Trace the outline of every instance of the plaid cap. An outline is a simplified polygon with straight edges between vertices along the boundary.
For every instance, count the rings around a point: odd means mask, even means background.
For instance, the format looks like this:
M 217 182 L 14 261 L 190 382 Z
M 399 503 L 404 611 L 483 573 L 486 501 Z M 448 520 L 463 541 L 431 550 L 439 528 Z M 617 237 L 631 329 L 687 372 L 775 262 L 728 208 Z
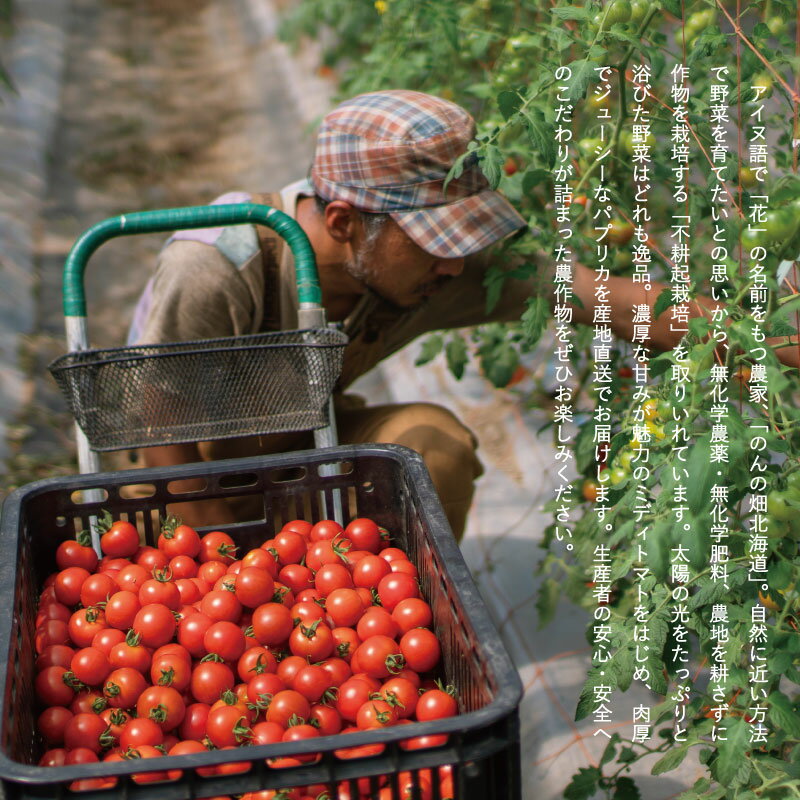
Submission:
M 431 255 L 441 258 L 457 258 L 478 252 L 526 225 L 525 221 L 502 195 L 490 189 L 476 159 L 466 159 L 462 176 L 449 182 L 445 193 L 444 181 L 455 160 L 465 152 L 475 133 L 475 123 L 471 116 L 458 105 L 428 94 L 405 90 L 391 90 L 360 95 L 343 103 L 326 115 L 321 124 L 310 179 L 316 194 L 326 201 L 341 200 L 364 212 L 388 213 L 414 242 Z

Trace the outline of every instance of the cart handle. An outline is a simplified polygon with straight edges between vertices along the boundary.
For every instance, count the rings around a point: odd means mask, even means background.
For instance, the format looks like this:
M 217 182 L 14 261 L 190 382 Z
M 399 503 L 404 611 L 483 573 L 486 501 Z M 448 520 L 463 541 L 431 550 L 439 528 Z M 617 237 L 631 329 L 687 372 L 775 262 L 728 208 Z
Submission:
M 87 317 L 84 284 L 84 271 L 90 257 L 105 241 L 118 236 L 253 223 L 262 224 L 272 229 L 285 239 L 294 255 L 299 304 L 301 308 L 320 307 L 322 299 L 313 250 L 306 234 L 297 222 L 280 210 L 264 205 L 252 203 L 239 203 L 136 212 L 106 219 L 86 230 L 74 244 L 65 262 L 63 277 L 63 306 L 65 317 Z

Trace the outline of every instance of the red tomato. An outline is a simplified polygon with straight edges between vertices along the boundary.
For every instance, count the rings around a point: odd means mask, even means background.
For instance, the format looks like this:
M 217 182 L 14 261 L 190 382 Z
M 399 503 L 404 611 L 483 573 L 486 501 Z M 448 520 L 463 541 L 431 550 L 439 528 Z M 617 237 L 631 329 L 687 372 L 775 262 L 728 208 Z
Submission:
M 454 716 L 457 714 L 457 704 L 455 698 L 451 695 L 439 689 L 431 689 L 421 694 L 418 700 L 416 710 L 416 717 L 418 721 L 426 721 Z
M 175 729 L 183 720 L 186 708 L 182 695 L 174 688 L 166 686 L 150 686 L 144 690 L 137 700 L 136 707 L 137 714 L 140 719 L 148 718 L 158 724 L 163 732 L 169 732 Z
M 271 651 L 264 647 L 259 645 L 246 650 L 239 659 L 237 665 L 237 672 L 242 681 L 247 682 L 256 675 L 264 673 L 274 673 L 277 667 L 277 660 Z
M 205 581 L 212 586 L 222 577 L 227 574 L 227 565 L 220 561 L 212 560 L 201 564 L 198 568 L 197 573 L 197 577 Z
M 341 658 L 333 656 L 319 663 L 319 666 L 323 668 L 328 674 L 330 680 L 331 686 L 338 687 L 353 674 L 348 662 Z
M 363 641 L 374 635 L 382 635 L 394 638 L 399 634 L 399 629 L 397 624 L 390 613 L 384 608 L 378 606 L 374 606 L 367 609 L 357 623 L 356 630 L 359 638 Z
M 337 589 L 348 588 L 352 589 L 354 585 L 349 570 L 342 563 L 336 564 L 328 564 L 322 565 L 315 575 L 314 586 L 322 597 L 326 597 L 333 591 Z
M 381 635 L 375 635 L 365 639 L 357 651 L 359 668 L 369 676 L 376 679 L 384 678 L 404 667 L 399 646 L 392 637 Z
M 284 730 L 282 726 L 274 722 L 260 722 L 252 726 L 252 735 L 251 744 L 256 745 L 273 744 L 281 741 Z
M 56 551 L 56 563 L 61 571 L 69 567 L 80 567 L 86 570 L 90 573 L 94 572 L 98 563 L 98 558 L 96 553 L 93 548 L 74 539 L 71 539 L 61 542 Z
M 360 559 L 353 569 L 353 581 L 355 586 L 369 589 L 376 588 L 382 578 L 391 573 L 391 567 L 387 561 L 379 556 L 373 555 L 369 555 Z
M 181 605 L 179 611 L 186 606 L 199 601 L 203 596 L 197 583 L 187 578 L 180 578 L 174 581 L 179 593 Z
M 336 522 L 332 520 L 321 520 L 313 525 L 309 532 L 309 537 L 310 541 L 315 542 L 334 539 L 338 536 L 343 533 L 343 528 Z
M 178 524 L 174 517 L 169 518 L 158 539 L 157 543 L 158 549 L 170 559 L 179 556 L 187 556 L 193 559 L 201 550 L 201 539 L 197 532 L 189 526 L 184 524 Z
M 128 712 L 121 709 L 106 708 L 100 714 L 108 729 L 108 735 L 112 737 L 115 744 L 118 744 L 123 727 L 129 722 L 132 717 Z
M 237 622 L 241 616 L 242 612 L 242 607 L 234 592 L 223 590 L 212 590 L 205 595 L 200 602 L 200 610 L 214 621 L 226 621 Z
M 309 535 L 313 526 L 310 522 L 300 519 L 287 522 L 283 525 L 282 530 L 290 530 L 298 533 L 307 538 Z
M 324 564 L 328 564 L 341 563 L 343 557 L 351 548 L 351 543 L 347 540 L 342 539 L 335 542 L 328 540 L 323 540 L 312 543 L 308 550 L 306 557 L 306 566 L 315 572 Z
M 342 726 L 342 718 L 338 711 L 334 708 L 325 704 L 314 704 L 311 708 L 309 719 L 309 723 L 315 723 L 318 725 L 320 736 L 325 736 L 338 734 L 341 730 Z
M 72 658 L 70 667 L 77 680 L 89 686 L 97 686 L 101 685 L 111 670 L 111 666 L 105 653 L 93 647 L 79 649 Z
M 142 607 L 151 604 L 160 604 L 165 606 L 171 610 L 176 611 L 181 607 L 182 603 L 180 591 L 173 581 L 164 579 L 163 577 L 157 577 L 146 580 L 140 587 L 138 594 L 138 599 Z
M 279 580 L 289 587 L 296 595 L 314 587 L 314 576 L 310 568 L 301 564 L 287 564 L 281 568 L 278 574 Z
M 101 537 L 100 546 L 103 553 L 113 558 L 130 557 L 136 553 L 140 545 L 139 533 L 135 526 L 129 522 L 119 520 L 112 523 L 108 529 Z
M 39 607 L 34 625 L 38 626 L 49 620 L 53 619 L 68 622 L 72 612 L 68 607 L 61 603 L 57 602 L 53 602 Z
M 95 763 L 99 761 L 97 754 L 91 749 L 87 747 L 77 747 L 71 750 L 67 749 L 64 761 L 64 765 L 71 765 L 91 763 Z
M 286 729 L 292 716 L 296 716 L 306 720 L 310 713 L 310 705 L 305 697 L 298 692 L 290 689 L 277 692 L 273 697 L 266 714 L 266 721 L 275 722 Z
M 225 705 L 216 708 L 212 708 L 208 716 L 206 727 L 206 731 L 209 739 L 216 747 L 221 748 L 229 746 L 236 746 L 248 742 L 252 734 L 247 717 L 242 713 L 242 709 L 238 706 Z
M 212 618 L 201 612 L 196 613 L 180 621 L 178 628 L 178 641 L 190 654 L 196 658 L 201 658 L 207 654 L 204 643 L 204 637 L 207 630 L 215 622 Z
M 192 557 L 185 555 L 179 555 L 170 559 L 167 566 L 172 573 L 173 579 L 178 580 L 186 577 L 186 579 L 196 577 L 198 573 L 198 564 Z
M 236 557 L 236 547 L 231 537 L 226 533 L 219 531 L 214 531 L 204 535 L 200 541 L 200 549 L 198 555 L 198 560 L 202 563 L 210 561 L 218 561 L 226 565 L 234 561 Z
M 362 642 L 356 631 L 349 627 L 337 627 L 332 629 L 332 634 L 334 641 L 334 651 L 335 655 L 349 663 L 353 654 Z
M 272 600 L 274 589 L 274 579 L 266 570 L 256 567 L 244 567 L 237 575 L 235 579 L 235 592 L 237 600 L 245 607 L 253 609 Z
M 378 794 L 378 800 L 393 800 L 396 796 L 400 800 L 411 800 L 416 797 L 420 800 L 432 800 L 433 795 L 430 780 L 420 773 L 413 777 L 409 771 L 399 772 L 398 779 L 398 785 L 399 793 L 395 795 L 392 788 L 388 786 L 381 789 Z
M 180 656 L 172 654 L 162 654 L 156 658 L 154 657 L 150 667 L 150 677 L 154 686 L 160 686 L 171 687 L 181 692 L 188 688 L 191 678 L 192 665 L 190 659 L 185 659 Z
M 240 627 L 232 622 L 223 620 L 214 623 L 207 629 L 204 635 L 204 646 L 207 652 L 217 654 L 226 661 L 236 661 L 245 652 L 245 637 Z
M 435 667 L 440 658 L 441 650 L 438 639 L 434 633 L 425 628 L 415 628 L 405 633 L 400 640 L 400 650 L 405 660 L 407 667 L 419 673 L 427 672 Z
M 133 631 L 129 631 L 124 641 L 113 646 L 108 657 L 110 665 L 114 668 L 129 668 L 137 670 L 144 675 L 149 670 L 151 663 L 151 649 L 142 645 L 140 636 Z
M 37 672 L 51 666 L 60 666 L 69 669 L 72 657 L 76 651 L 73 648 L 62 644 L 54 644 L 46 646 L 36 660 L 36 668 Z
M 291 682 L 291 687 L 300 693 L 312 703 L 319 701 L 332 687 L 330 676 L 326 670 L 321 666 L 313 664 L 306 664 L 296 672 Z
M 397 547 L 387 547 L 379 552 L 379 556 L 390 563 L 396 560 L 408 560 L 407 554 L 401 549 Z
M 210 705 L 218 700 L 223 692 L 233 688 L 235 680 L 232 670 L 225 664 L 214 661 L 204 661 L 193 668 L 190 685 L 191 693 L 196 701 Z
M 146 784 L 168 780 L 168 773 L 165 771 L 152 771 L 154 772 L 136 773 L 132 775 L 132 779 L 139 784 Z M 144 744 L 132 749 L 130 756 L 133 758 L 159 758 L 163 757 L 163 753 L 153 745 Z
M 418 688 L 412 681 L 402 677 L 391 677 L 383 684 L 380 690 L 381 697 L 388 703 L 397 709 L 397 714 L 400 719 L 407 719 L 414 715 L 418 699 Z
M 291 608 L 290 611 L 295 625 L 300 624 L 309 625 L 318 620 L 325 620 L 325 609 L 318 603 L 311 601 L 296 602 Z
M 164 733 L 161 727 L 156 721 L 141 715 L 129 720 L 123 727 L 120 734 L 120 747 L 123 751 L 131 747 L 135 748 L 141 745 L 149 745 L 153 746 L 160 745 L 163 741 Z
M 424 600 L 420 598 L 407 598 L 400 601 L 394 608 L 391 613 L 392 618 L 396 623 L 400 632 L 405 633 L 414 628 L 428 628 L 432 623 L 432 613 L 429 604 Z
M 135 669 L 126 667 L 113 670 L 108 676 L 103 689 L 103 693 L 111 707 L 127 709 L 133 707 L 142 691 L 147 687 L 147 683 L 142 673 Z
M 247 697 L 249 702 L 255 705 L 261 704 L 264 708 L 273 695 L 288 688 L 283 680 L 275 673 L 262 673 L 250 679 L 247 685 Z
M 116 576 L 116 580 L 120 590 L 130 591 L 138 596 L 139 587 L 151 577 L 146 569 L 140 565 L 136 564 L 130 564 L 121 570 Z
M 293 629 L 289 637 L 289 647 L 292 654 L 301 656 L 312 661 L 321 661 L 332 654 L 334 645 L 330 627 L 324 622 L 318 621 L 308 626 L 299 625 Z
M 47 708 L 38 716 L 36 726 L 46 745 L 59 745 L 64 743 L 64 733 L 67 725 L 74 716 L 72 711 L 65 707 L 61 706 L 51 706 Z
M 390 567 L 392 572 L 397 573 L 402 572 L 416 579 L 420 576 L 415 565 L 409 561 L 399 559 L 394 561 L 390 562 Z
M 411 576 L 401 572 L 393 572 L 380 580 L 377 591 L 381 605 L 390 613 L 400 601 L 407 598 L 420 596 L 418 582 Z
M 205 703 L 192 703 L 187 706 L 183 720 L 178 729 L 178 733 L 182 739 L 195 740 L 200 741 L 205 735 L 206 727 L 206 723 L 210 710 L 210 705 Z
M 306 554 L 308 546 L 307 539 L 299 533 L 289 530 L 284 529 L 274 537 L 271 548 L 277 555 L 278 560 L 280 565 L 295 564 L 300 562 Z
M 328 614 L 336 627 L 354 627 L 366 610 L 365 606 L 358 592 L 351 588 L 342 587 L 334 589 L 327 596 L 325 605 Z
M 134 618 L 133 628 L 140 636 L 143 644 L 150 647 L 158 647 L 170 641 L 174 636 L 177 626 L 176 620 L 171 610 L 163 605 L 155 603 L 143 605 Z
M 41 757 L 38 763 L 39 766 L 44 766 L 48 767 L 55 766 L 63 766 L 68 752 L 63 748 L 54 748 L 46 751 Z
M 345 536 L 352 541 L 354 546 L 360 550 L 365 550 L 377 554 L 383 546 L 384 542 L 382 535 L 381 530 L 373 520 L 366 518 L 358 518 L 351 521 L 347 526 L 344 531 Z
M 80 713 L 74 715 L 68 722 L 64 730 L 64 744 L 68 751 L 80 747 L 86 747 L 96 754 L 102 749 L 101 738 L 107 726 L 105 722 L 98 714 L 90 713 Z
M 363 729 L 383 728 L 391 726 L 396 723 L 398 716 L 396 708 L 383 700 L 375 699 L 370 699 L 359 708 L 356 718 L 356 724 L 358 728 Z
M 94 607 L 80 609 L 72 615 L 68 624 L 69 635 L 73 643 L 79 647 L 90 647 L 95 635 L 107 627 L 104 612 Z
M 70 705 L 69 709 L 73 714 L 86 713 L 98 714 L 107 707 L 108 704 L 106 699 L 101 692 L 97 690 L 88 689 L 76 692 Z
M 70 607 L 77 605 L 80 601 L 80 595 L 83 584 L 90 576 L 89 571 L 81 567 L 68 567 L 57 574 L 53 586 L 56 598 L 61 603 Z
M 116 592 L 109 597 L 105 610 L 106 620 L 111 627 L 126 631 L 133 625 L 134 618 L 142 606 L 138 598 L 138 594 L 128 590 L 122 590 Z
M 34 636 L 35 646 L 37 654 L 41 654 L 50 647 L 57 646 L 67 646 L 70 641 L 70 632 L 68 623 L 58 619 L 49 619 L 37 626 Z
M 281 604 L 272 602 L 260 606 L 253 611 L 252 624 L 254 635 L 260 644 L 267 646 L 279 646 L 286 642 L 293 630 L 293 621 L 290 609 Z
M 116 645 L 125 641 L 126 635 L 123 631 L 113 628 L 105 628 L 96 634 L 91 643 L 91 647 L 98 649 L 107 657 L 109 656 L 112 648 Z
M 371 692 L 371 688 L 365 681 L 354 678 L 350 678 L 340 685 L 335 705 L 336 710 L 338 711 L 342 718 L 351 722 L 355 722 L 358 711 L 365 702 L 369 699 Z
M 142 545 L 137 551 L 133 558 L 133 562 L 143 567 L 151 574 L 156 570 L 162 570 L 167 568 L 169 559 L 157 548 L 147 545 Z

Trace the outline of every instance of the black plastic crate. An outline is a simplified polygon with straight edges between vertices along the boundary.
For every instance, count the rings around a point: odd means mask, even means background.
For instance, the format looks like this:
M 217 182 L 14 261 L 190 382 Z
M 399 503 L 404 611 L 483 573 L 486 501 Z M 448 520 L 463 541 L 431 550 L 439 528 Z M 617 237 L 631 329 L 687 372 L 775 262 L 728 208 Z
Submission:
M 16 490 L 5 500 L 0 527 L 0 604 L 8 610 L 0 619 L 0 650 L 4 655 L 3 689 L 0 698 L 0 779 L 7 798 L 154 798 L 175 800 L 237 794 L 258 789 L 338 782 L 452 764 L 457 799 L 516 800 L 520 797 L 519 706 L 522 690 L 520 679 L 490 618 L 452 534 L 420 455 L 396 445 L 363 445 L 177 467 L 105 473 L 39 481 Z M 55 768 L 36 766 L 43 747 L 35 731 L 36 703 L 33 692 L 35 615 L 38 595 L 45 577 L 56 569 L 54 554 L 59 543 L 90 525 L 91 518 L 107 509 L 115 517 L 135 522 L 151 545 L 159 533 L 159 519 L 183 500 L 256 497 L 264 504 L 261 519 L 222 526 L 242 548 L 256 547 L 287 521 L 301 517 L 313 522 L 329 515 L 338 494 L 346 522 L 363 515 L 385 526 L 418 567 L 422 589 L 433 609 L 434 629 L 441 641 L 443 672 L 459 693 L 460 715 L 449 719 L 281 744 L 131 762 L 112 762 Z M 432 733 L 448 733 L 446 746 L 409 752 L 398 746 L 401 739 Z M 67 788 L 74 779 L 118 775 L 116 788 L 76 793 Z M 195 772 L 199 766 L 250 761 L 248 773 L 203 778 Z M 265 759 L 312 752 L 323 754 L 318 762 L 282 769 L 268 766 Z M 170 783 L 136 784 L 131 775 L 167 769 L 183 769 L 181 779 Z M 384 744 L 381 754 L 343 761 L 333 750 L 369 743 Z M 180 492 L 174 484 L 188 478 L 205 478 L 204 490 Z M 100 489 L 104 497 L 100 502 L 84 502 L 83 490 Z M 137 496 L 143 483 L 149 488 L 149 497 Z M 390 781 L 395 799 L 400 800 L 396 781 Z M 433 798 L 439 800 L 438 781 L 433 781 Z M 412 800 L 420 800 L 415 786 Z

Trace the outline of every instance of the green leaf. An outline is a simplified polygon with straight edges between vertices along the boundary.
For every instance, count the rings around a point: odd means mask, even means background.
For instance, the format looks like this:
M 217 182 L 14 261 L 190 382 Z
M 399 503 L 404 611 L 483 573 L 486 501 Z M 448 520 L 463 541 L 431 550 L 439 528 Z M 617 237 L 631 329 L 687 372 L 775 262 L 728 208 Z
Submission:
M 559 19 L 564 20 L 585 20 L 590 18 L 591 16 L 587 8 L 579 6 L 565 6 L 551 9 L 552 14 Z
M 687 483 L 687 504 L 690 510 L 697 516 L 701 516 L 703 511 L 710 503 L 710 489 L 717 478 L 718 464 L 712 464 L 710 455 L 711 447 L 709 433 L 698 437 L 690 450 L 686 465 L 686 469 L 690 477 Z
M 538 296 L 529 299 L 526 304 L 526 308 L 521 318 L 522 329 L 526 344 L 530 347 L 534 346 L 539 340 L 548 323 L 550 316 L 549 304 L 545 298 Z
M 559 582 L 551 578 L 547 578 L 542 584 L 539 589 L 536 604 L 536 608 L 538 612 L 538 629 L 544 628 L 553 619 L 561 593 L 562 588 Z
M 730 571 L 728 578 L 728 589 L 722 581 L 714 581 L 709 578 L 704 581 L 696 593 L 689 600 L 689 609 L 693 611 L 718 602 L 730 596 L 731 592 L 746 582 L 747 578 L 746 570 L 740 568 Z M 734 650 L 730 646 L 728 650 Z
M 446 359 L 449 370 L 458 381 L 462 378 L 469 359 L 466 341 L 460 334 L 454 334 L 447 344 L 445 350 Z
M 651 775 L 659 775 L 670 771 L 678 767 L 684 760 L 688 752 L 688 746 L 683 747 L 674 747 L 668 751 L 665 755 L 654 764 L 651 770 Z
M 742 718 L 726 717 L 722 726 L 725 731 L 726 741 L 719 741 L 718 757 L 711 768 L 715 778 L 724 786 L 742 785 L 746 782 L 750 774 L 752 766 L 751 761 L 747 757 L 747 753 L 751 748 L 749 741 L 750 733 L 750 726 Z
M 787 696 L 779 691 L 775 691 L 770 694 L 767 700 L 769 706 L 768 717 L 777 730 L 793 738 L 800 738 L 800 717 Z
M 670 287 L 665 287 L 660 293 L 653 308 L 653 321 L 657 320 L 658 318 L 665 310 L 673 305 L 672 290 Z
M 425 339 L 421 346 L 420 352 L 417 358 L 414 362 L 415 366 L 421 366 L 430 362 L 442 351 L 444 338 L 441 334 L 432 334 Z
M 479 151 L 479 160 L 480 166 L 484 174 L 492 189 L 496 189 L 500 182 L 502 175 L 502 167 L 505 159 L 499 148 L 493 144 L 488 144 Z
M 567 65 L 571 71 L 571 75 L 567 80 L 559 82 L 558 86 L 566 86 L 566 90 L 560 93 L 567 103 L 575 104 L 585 96 L 588 87 L 590 83 L 596 81 L 597 76 L 596 69 L 598 65 L 594 62 L 586 59 L 581 59 L 573 62 Z
M 523 98 L 517 91 L 505 90 L 499 93 L 497 97 L 497 105 L 506 121 L 517 112 L 522 104 Z
M 553 126 L 545 121 L 541 111 L 529 108 L 523 112 L 528 128 L 528 134 L 533 149 L 539 153 L 546 166 L 552 168 L 555 162 L 556 154 L 555 136 Z
M 601 767 L 613 760 L 615 756 L 615 746 L 621 742 L 621 736 L 617 733 L 611 734 L 611 736 L 602 755 L 599 766 Z
M 596 703 L 594 691 L 596 687 L 603 686 L 607 686 L 613 691 L 616 687 L 616 683 L 613 674 L 609 674 L 610 670 L 601 669 L 600 667 L 592 667 L 589 671 L 587 677 L 580 694 L 576 710 L 575 721 L 579 721 L 589 715 L 595 707 Z M 599 674 L 601 671 L 607 673 L 604 675 Z
M 612 796 L 612 800 L 641 800 L 641 795 L 633 779 L 624 776 L 617 778 L 614 794 Z
M 519 356 L 517 351 L 510 342 L 503 341 L 491 347 L 481 348 L 481 356 L 480 363 L 485 376 L 495 387 L 501 388 L 508 385 L 519 363 Z
M 579 768 L 578 773 L 574 775 L 569 785 L 565 788 L 563 796 L 566 800 L 589 800 L 595 792 L 601 776 L 599 769 L 592 767 Z
M 549 183 L 552 179 L 552 173 L 548 170 L 541 168 L 528 168 L 523 175 L 522 180 L 522 190 L 525 195 L 530 195 L 544 183 Z

